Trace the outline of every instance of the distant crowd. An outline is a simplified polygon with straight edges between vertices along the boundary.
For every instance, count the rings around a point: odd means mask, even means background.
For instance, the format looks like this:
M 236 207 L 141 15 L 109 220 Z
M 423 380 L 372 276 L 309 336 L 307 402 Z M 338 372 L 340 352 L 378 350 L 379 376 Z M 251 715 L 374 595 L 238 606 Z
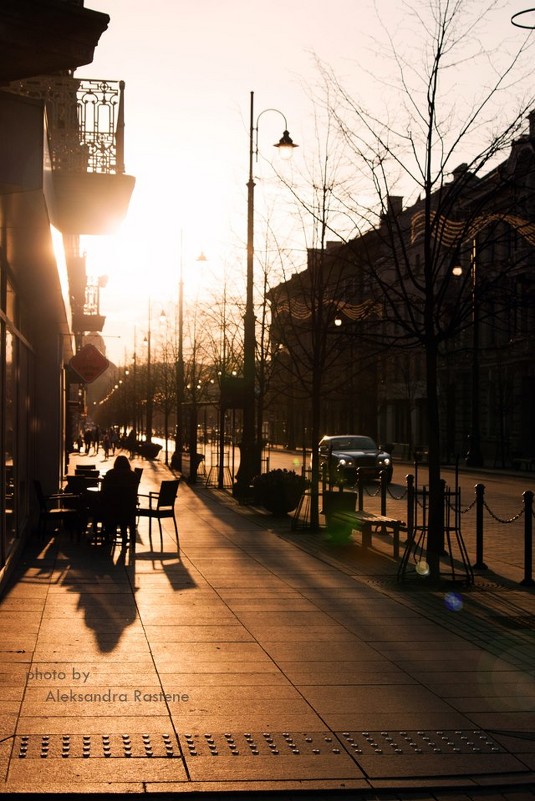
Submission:
M 105 460 L 114 455 L 119 448 L 129 448 L 131 439 L 131 435 L 121 437 L 118 430 L 115 426 L 102 430 L 97 426 L 84 428 L 86 429 L 79 432 L 76 442 L 76 448 L 79 453 L 84 453 L 87 455 L 97 455 L 102 448 Z

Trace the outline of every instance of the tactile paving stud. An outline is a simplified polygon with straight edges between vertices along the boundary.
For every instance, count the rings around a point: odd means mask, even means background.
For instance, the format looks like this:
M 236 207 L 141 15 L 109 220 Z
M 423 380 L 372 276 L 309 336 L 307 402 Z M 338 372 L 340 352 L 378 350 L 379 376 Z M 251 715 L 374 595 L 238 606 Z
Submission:
M 43 735 L 42 738 L 41 746 L 41 750 L 40 754 L 41 758 L 47 758 L 49 754 L 49 744 L 50 736 L 48 735 Z
M 28 741 L 29 739 L 28 735 L 23 735 L 21 738 L 20 746 L 19 751 L 19 758 L 25 758 L 27 754 L 28 748 Z
M 125 757 L 130 758 L 132 755 L 132 745 L 130 737 L 127 733 L 122 735 L 123 747 Z
M 103 751 L 105 757 L 107 758 L 111 757 L 111 748 L 110 739 L 109 735 L 102 735 Z
M 174 751 L 172 742 L 169 734 L 162 734 L 162 738 L 163 740 L 166 753 L 166 756 L 170 757 L 174 755 Z
M 70 739 L 69 735 L 63 735 L 62 740 L 62 752 L 61 754 L 62 758 L 68 758 L 70 755 Z
M 149 734 L 143 734 L 142 736 L 143 744 L 146 752 L 147 751 L 152 751 L 152 749 L 151 738 Z

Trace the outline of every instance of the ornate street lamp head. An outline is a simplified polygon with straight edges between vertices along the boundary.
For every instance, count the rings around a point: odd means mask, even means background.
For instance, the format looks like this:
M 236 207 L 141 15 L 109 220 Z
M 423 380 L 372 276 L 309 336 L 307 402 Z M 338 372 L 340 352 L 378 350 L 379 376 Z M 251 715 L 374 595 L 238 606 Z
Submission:
M 291 138 L 289 134 L 288 130 L 285 130 L 279 142 L 273 146 L 279 148 L 279 153 L 282 159 L 288 160 L 292 157 L 293 153 L 293 149 L 298 147 L 299 145 L 295 144 Z

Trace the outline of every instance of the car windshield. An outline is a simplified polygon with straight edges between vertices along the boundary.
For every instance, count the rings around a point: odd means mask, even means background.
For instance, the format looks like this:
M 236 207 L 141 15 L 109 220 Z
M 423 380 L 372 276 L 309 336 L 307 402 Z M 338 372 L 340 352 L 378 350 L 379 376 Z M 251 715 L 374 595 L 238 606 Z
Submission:
M 350 451 L 359 450 L 376 450 L 376 443 L 370 437 L 362 436 L 355 436 L 353 437 L 345 437 L 333 438 L 331 441 L 331 446 L 332 450 L 346 450 Z

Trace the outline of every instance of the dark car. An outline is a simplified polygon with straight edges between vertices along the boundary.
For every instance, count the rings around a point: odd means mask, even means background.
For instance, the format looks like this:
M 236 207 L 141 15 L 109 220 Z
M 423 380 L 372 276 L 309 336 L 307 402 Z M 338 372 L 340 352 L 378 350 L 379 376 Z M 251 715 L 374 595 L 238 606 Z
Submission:
M 357 468 L 365 479 L 379 479 L 382 470 L 386 471 L 386 482 L 390 483 L 393 471 L 392 459 L 390 453 L 380 449 L 372 438 L 362 435 L 338 435 L 334 436 L 324 436 L 319 444 L 320 466 L 327 465 L 327 474 L 331 482 L 355 484 L 358 479 Z

